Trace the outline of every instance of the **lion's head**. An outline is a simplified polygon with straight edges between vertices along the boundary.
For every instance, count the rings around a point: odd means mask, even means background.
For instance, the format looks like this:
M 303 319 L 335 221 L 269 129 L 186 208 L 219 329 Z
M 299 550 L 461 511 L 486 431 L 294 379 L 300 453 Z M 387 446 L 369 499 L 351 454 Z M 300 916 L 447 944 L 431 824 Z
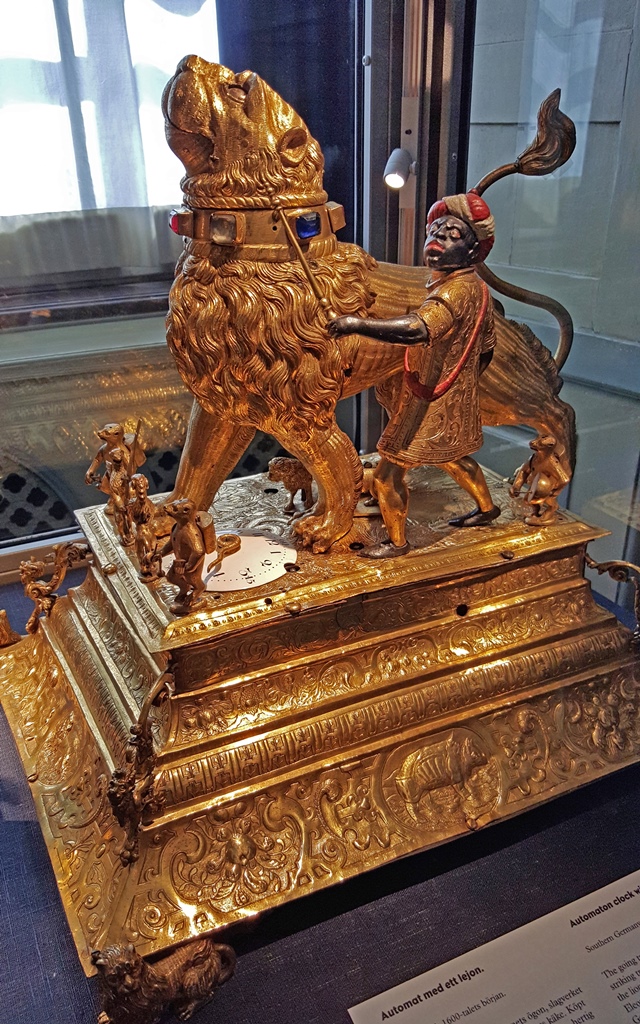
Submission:
M 277 426 L 304 433 L 330 424 L 348 371 L 339 343 L 327 333 L 324 315 L 298 258 L 284 238 L 269 251 L 277 226 L 274 220 L 262 255 L 254 256 L 235 245 L 222 246 L 188 237 L 170 297 L 166 336 L 181 375 L 202 407 L 210 414 L 235 418 L 273 433 Z M 284 205 L 290 209 L 323 206 L 327 197 L 322 188 L 323 154 L 298 114 L 256 74 L 246 71 L 237 75 L 225 67 L 191 56 L 184 58 L 164 91 L 163 102 L 168 143 L 187 169 L 182 185 L 187 205 L 194 209 L 262 210 Z M 340 243 L 332 232 L 305 244 L 307 258 L 323 295 L 336 314 L 364 315 L 374 299 L 369 286 L 369 273 L 375 262 L 356 246 Z
M 320 148 L 297 113 L 257 75 L 247 70 L 237 75 L 227 68 L 191 55 L 184 58 L 164 90 L 163 107 L 168 144 L 185 166 L 187 176 L 181 181 L 186 203 L 195 207 L 238 208 L 266 208 L 274 205 L 274 200 L 285 206 L 311 206 L 325 203 L 327 196 L 322 187 L 323 158 Z
M 114 945 L 106 947 L 102 950 L 94 950 L 91 954 L 91 963 L 98 968 L 105 986 L 116 994 L 123 996 L 140 988 L 143 983 L 146 965 L 143 959 L 136 951 L 134 945 L 130 944 L 126 946 Z

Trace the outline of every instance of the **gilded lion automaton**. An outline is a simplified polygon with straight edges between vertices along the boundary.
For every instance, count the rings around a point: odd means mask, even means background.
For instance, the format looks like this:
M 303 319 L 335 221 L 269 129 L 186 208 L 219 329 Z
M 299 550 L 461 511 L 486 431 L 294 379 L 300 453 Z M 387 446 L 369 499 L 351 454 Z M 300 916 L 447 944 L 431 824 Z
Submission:
M 319 492 L 315 508 L 294 523 L 294 532 L 318 554 L 350 531 L 362 484 L 362 467 L 351 442 L 337 426 L 334 413 L 337 401 L 373 385 L 382 387 L 382 402 L 393 407 L 399 398 L 391 382 L 402 377 L 404 350 L 355 333 L 339 338 L 327 329 L 327 315 L 385 318 L 409 314 L 422 307 L 427 270 L 379 265 L 358 247 L 336 240 L 336 211 L 322 188 L 322 158 L 319 147 L 296 112 L 257 75 L 235 73 L 191 55 L 183 60 L 163 96 L 168 143 L 185 165 L 184 208 L 175 214 L 173 226 L 185 239 L 171 296 L 166 336 L 182 377 L 196 399 L 174 495 L 190 497 L 201 508 L 207 508 L 258 428 L 271 434 L 310 471 Z M 574 458 L 573 416 L 570 408 L 557 397 L 560 387 L 556 364 L 531 334 L 497 314 L 495 357 L 480 382 L 480 416 L 483 424 L 524 423 L 555 439 L 556 456 L 570 476 Z M 558 110 L 558 91 L 542 104 L 538 137 L 514 164 L 498 169 L 477 185 L 478 194 L 507 173 L 546 174 L 567 160 L 576 141 L 572 123 Z M 562 317 L 560 363 L 568 351 L 570 319 L 558 304 L 539 296 L 539 302 Z
M 574 415 L 560 397 L 560 370 L 571 345 L 571 318 L 559 303 L 503 283 L 483 264 L 495 230 L 484 192 L 508 173 L 547 175 L 570 157 L 576 136 L 555 92 L 542 104 L 535 141 L 512 163 L 492 171 L 468 192 L 443 198 L 430 212 L 423 268 L 380 265 L 357 246 L 337 241 L 344 214 L 322 189 L 322 151 L 297 113 L 260 78 L 190 56 L 182 61 L 164 93 L 167 139 L 184 164 L 183 203 L 171 223 L 184 238 L 167 316 L 167 340 L 195 404 L 173 494 L 149 497 L 138 421 L 108 424 L 87 475 L 111 501 L 76 513 L 91 552 L 85 582 L 56 600 L 55 588 L 76 553 L 60 550 L 47 583 L 44 563 L 24 563 L 23 578 L 37 605 L 26 636 L 18 641 L 1 619 L 0 694 L 28 776 L 62 899 L 84 969 L 103 978 L 105 1024 L 150 1023 L 171 1010 L 184 1020 L 234 973 L 233 951 L 213 939 L 233 923 L 532 807 L 640 758 L 640 672 L 631 634 L 595 602 L 584 574 L 587 544 L 603 534 L 559 507 L 558 496 L 571 477 L 575 455 Z M 474 461 L 484 426 L 524 424 L 535 432 L 531 455 L 510 486 Z M 364 462 L 335 419 L 336 402 L 373 385 L 390 416 L 376 452 Z M 529 300 L 556 315 L 561 333 L 554 358 L 527 327 L 504 318 L 495 293 Z M 289 454 L 273 461 L 267 475 L 226 480 L 258 428 L 272 434 Z

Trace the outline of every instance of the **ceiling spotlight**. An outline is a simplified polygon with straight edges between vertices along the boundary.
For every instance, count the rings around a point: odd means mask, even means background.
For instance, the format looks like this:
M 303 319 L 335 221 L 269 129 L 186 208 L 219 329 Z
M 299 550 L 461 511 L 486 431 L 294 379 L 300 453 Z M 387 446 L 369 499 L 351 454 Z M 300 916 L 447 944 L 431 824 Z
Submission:
M 416 168 L 416 164 L 408 150 L 401 148 L 395 148 L 389 156 L 383 174 L 385 184 L 390 188 L 397 190 L 403 187 L 406 183 L 411 173 L 415 174 Z

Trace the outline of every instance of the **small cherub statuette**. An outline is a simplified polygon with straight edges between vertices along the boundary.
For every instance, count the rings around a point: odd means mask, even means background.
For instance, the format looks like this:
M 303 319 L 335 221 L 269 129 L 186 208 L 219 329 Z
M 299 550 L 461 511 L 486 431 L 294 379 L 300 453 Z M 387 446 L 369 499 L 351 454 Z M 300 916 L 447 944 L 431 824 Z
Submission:
M 173 553 L 174 559 L 167 572 L 167 580 L 180 589 L 170 607 L 172 612 L 179 615 L 192 611 L 201 599 L 205 589 L 203 571 L 205 555 L 213 553 L 216 548 L 215 530 L 210 513 L 198 510 L 194 502 L 185 498 L 180 498 L 163 506 L 164 512 L 170 516 L 174 521 L 169 539 L 162 549 L 162 556 Z
M 116 448 L 107 454 L 111 465 L 109 476 L 109 484 L 113 509 L 114 520 L 123 546 L 128 547 L 132 546 L 135 540 L 132 528 L 131 487 L 131 476 L 125 463 L 122 449 Z
M 96 433 L 103 442 L 85 475 L 85 481 L 88 485 L 96 484 L 101 492 L 110 496 L 104 511 L 110 515 L 114 514 L 114 510 L 110 482 L 112 467 L 111 453 L 115 450 L 120 450 L 122 454 L 122 463 L 131 477 L 146 460 L 139 442 L 140 424 L 139 420 L 135 434 L 125 433 L 123 424 L 109 423 Z M 103 463 L 105 468 L 101 478 L 97 471 Z
M 162 575 L 161 566 L 161 560 L 154 525 L 154 520 L 157 510 L 156 505 L 148 496 L 149 482 L 144 474 L 138 473 L 131 478 L 131 486 L 133 498 L 130 508 L 131 515 L 135 528 L 135 548 L 140 570 L 139 575 L 144 582 L 151 582 Z
M 558 506 L 557 496 L 571 478 L 563 467 L 562 461 L 556 453 L 556 439 L 549 435 L 542 435 L 532 440 L 529 445 L 534 454 L 518 470 L 510 490 L 512 497 L 518 497 L 526 489 L 525 503 L 531 507 L 532 511 L 524 520 L 529 526 L 548 525 L 556 521 Z
M 310 509 L 314 503 L 312 491 L 312 477 L 306 468 L 299 460 L 285 457 L 277 457 L 270 460 L 268 467 L 268 477 L 270 481 L 283 483 L 289 494 L 289 502 L 282 511 L 289 516 L 296 511 L 294 501 L 297 492 L 301 490 L 301 497 L 305 510 Z

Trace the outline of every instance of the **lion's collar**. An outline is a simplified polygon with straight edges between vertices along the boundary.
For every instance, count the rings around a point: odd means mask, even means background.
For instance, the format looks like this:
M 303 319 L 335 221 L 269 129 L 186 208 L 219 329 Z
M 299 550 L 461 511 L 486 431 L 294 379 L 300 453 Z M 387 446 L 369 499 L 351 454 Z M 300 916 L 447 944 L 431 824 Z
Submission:
M 219 210 L 215 209 L 192 209 L 184 206 L 170 213 L 170 226 L 174 232 L 197 242 L 204 242 L 228 250 L 234 259 L 243 258 L 274 260 L 290 259 L 293 253 L 285 226 L 282 222 L 282 214 L 286 217 L 289 227 L 302 247 L 331 238 L 346 223 L 342 206 L 336 203 L 329 202 L 318 206 L 291 208 L 279 212 L 274 209 Z

